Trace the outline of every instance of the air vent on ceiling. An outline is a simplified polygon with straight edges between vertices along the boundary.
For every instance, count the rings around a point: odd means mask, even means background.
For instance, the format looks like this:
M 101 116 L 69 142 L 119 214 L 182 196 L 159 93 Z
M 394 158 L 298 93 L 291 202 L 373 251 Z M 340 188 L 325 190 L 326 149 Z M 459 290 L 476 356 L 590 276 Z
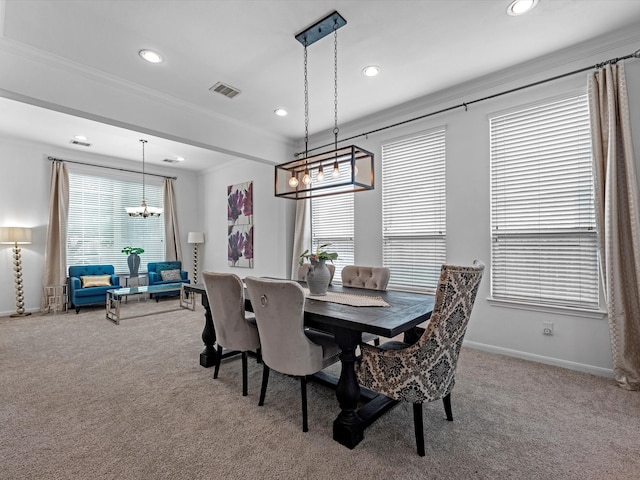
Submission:
M 226 97 L 231 99 L 241 93 L 240 90 L 225 84 L 221 82 L 217 82 L 216 84 L 209 89 L 210 91 L 222 94 Z
M 166 158 L 162 160 L 164 161 L 163 162 L 174 164 L 172 163 L 178 163 L 181 161 L 177 159 L 172 159 Z
M 93 144 L 85 142 L 84 142 L 74 139 L 70 140 L 70 142 L 71 144 L 85 147 L 89 147 Z

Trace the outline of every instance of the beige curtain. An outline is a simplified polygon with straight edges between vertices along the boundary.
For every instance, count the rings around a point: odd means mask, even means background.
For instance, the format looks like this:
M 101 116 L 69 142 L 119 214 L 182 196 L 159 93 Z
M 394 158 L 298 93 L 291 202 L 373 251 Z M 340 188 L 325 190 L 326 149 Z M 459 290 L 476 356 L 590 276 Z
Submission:
M 600 255 L 606 298 L 615 377 L 620 387 L 630 390 L 640 390 L 640 254 L 639 189 L 635 166 L 624 65 L 620 63 L 616 65 L 608 65 L 589 75 L 588 84 L 595 180 L 595 198 Z
M 164 219 L 165 229 L 165 260 L 170 261 L 182 261 L 181 244 L 178 224 L 177 207 L 173 183 L 173 179 L 169 178 L 165 178 L 163 187 L 164 205 L 163 204 L 165 217 Z
M 57 285 L 65 285 L 67 281 L 66 260 L 66 244 L 69 202 L 69 183 L 67 167 L 63 161 L 53 160 L 51 165 L 49 213 L 44 258 L 44 268 L 42 280 L 43 287 Z M 41 300 L 41 309 L 45 307 L 46 301 L 43 293 Z
M 301 254 L 307 249 L 311 247 L 311 215 L 310 201 L 308 199 L 296 201 L 296 212 L 292 256 L 291 280 L 297 280 L 298 276 L 298 261 Z

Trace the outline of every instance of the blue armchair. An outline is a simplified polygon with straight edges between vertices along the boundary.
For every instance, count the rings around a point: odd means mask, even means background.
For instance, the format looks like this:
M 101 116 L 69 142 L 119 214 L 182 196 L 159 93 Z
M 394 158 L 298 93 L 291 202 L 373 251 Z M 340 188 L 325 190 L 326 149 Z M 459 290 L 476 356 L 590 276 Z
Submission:
M 147 264 L 148 278 L 148 286 L 176 283 L 185 283 L 189 285 L 190 281 L 188 278 L 188 272 L 182 270 L 181 263 L 180 261 L 169 261 L 165 262 L 151 262 Z M 179 270 L 179 278 L 163 280 L 162 272 L 174 271 Z M 157 300 L 160 296 L 174 295 L 180 291 L 178 289 L 174 292 L 162 292 L 151 295 Z
M 97 304 L 106 304 L 106 290 L 120 287 L 120 278 L 114 274 L 115 271 L 113 265 L 80 265 L 80 266 L 69 266 L 69 289 L 71 305 L 75 307 L 76 313 L 79 313 L 81 306 Z

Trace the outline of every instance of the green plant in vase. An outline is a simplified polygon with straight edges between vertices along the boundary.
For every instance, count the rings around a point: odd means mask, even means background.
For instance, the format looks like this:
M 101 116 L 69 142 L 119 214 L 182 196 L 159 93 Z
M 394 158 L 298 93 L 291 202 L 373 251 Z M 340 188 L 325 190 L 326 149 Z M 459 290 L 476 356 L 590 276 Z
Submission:
M 130 277 L 138 277 L 138 271 L 140 263 L 140 259 L 139 255 L 144 253 L 144 249 L 140 247 L 133 247 L 129 246 L 124 248 L 120 251 L 128 255 L 127 262 L 129 269 L 130 273 Z

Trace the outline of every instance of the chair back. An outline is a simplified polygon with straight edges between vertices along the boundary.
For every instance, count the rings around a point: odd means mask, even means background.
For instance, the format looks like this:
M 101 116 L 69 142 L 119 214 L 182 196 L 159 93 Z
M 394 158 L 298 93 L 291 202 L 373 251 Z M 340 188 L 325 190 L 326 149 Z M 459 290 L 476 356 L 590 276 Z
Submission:
M 475 260 L 473 266 L 461 266 L 443 265 L 437 289 L 434 308 L 428 325 L 416 343 L 396 352 L 388 351 L 384 355 L 399 357 L 388 362 L 392 369 L 384 371 L 385 362 L 379 362 L 375 356 L 364 355 L 358 374 L 366 386 L 392 398 L 413 403 L 420 403 L 444 397 L 450 393 L 455 383 L 455 372 L 460 351 L 484 269 L 484 264 Z
M 343 268 L 341 274 L 343 286 L 379 290 L 386 291 L 390 275 L 390 270 L 386 267 L 373 267 L 350 265 Z
M 312 374 L 323 368 L 323 350 L 321 346 L 309 340 L 304 332 L 304 307 L 305 297 L 304 290 L 294 281 L 247 277 L 245 280 L 255 316 L 261 340 L 261 350 L 263 360 L 268 367 L 281 373 L 289 375 L 302 376 Z
M 244 288 L 241 280 L 236 274 L 217 273 L 205 271 L 203 277 L 208 300 L 212 314 L 217 343 L 227 349 L 242 351 L 254 350 L 260 347 L 260 342 L 257 329 L 249 324 L 245 316 L 245 307 Z
M 305 263 L 298 268 L 298 281 L 306 282 L 310 266 L 310 263 Z M 330 274 L 329 284 L 331 284 L 334 276 L 335 270 L 335 265 L 329 263 L 325 263 L 328 269 Z

